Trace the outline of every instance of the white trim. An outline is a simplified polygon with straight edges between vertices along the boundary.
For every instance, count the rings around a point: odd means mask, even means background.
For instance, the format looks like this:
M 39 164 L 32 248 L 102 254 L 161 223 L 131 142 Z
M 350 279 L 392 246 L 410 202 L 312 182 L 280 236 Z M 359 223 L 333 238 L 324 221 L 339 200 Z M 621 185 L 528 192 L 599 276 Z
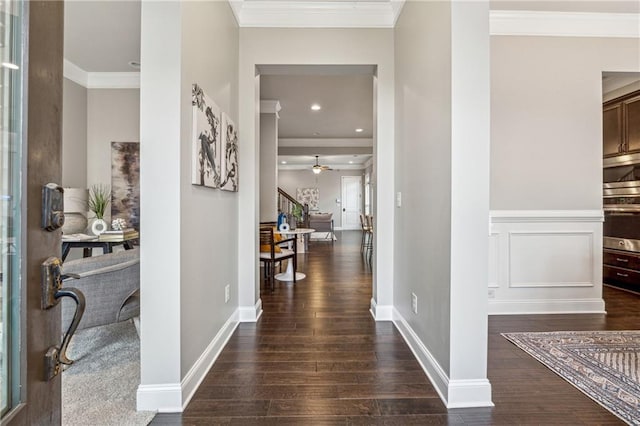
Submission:
M 491 223 L 537 223 L 588 222 L 604 222 L 604 215 L 602 210 L 491 210 L 490 215 Z
M 314 148 L 321 147 L 360 148 L 369 148 L 373 147 L 373 138 L 296 138 L 278 138 L 278 147 Z
M 139 385 L 137 392 L 137 411 L 156 411 L 164 413 L 171 413 L 182 412 L 187 405 L 233 334 L 239 323 L 239 309 L 237 309 L 225 323 L 187 373 L 179 384 L 175 383 L 152 385 Z
M 88 85 L 88 73 L 73 63 L 64 58 L 63 63 L 63 76 L 68 79 L 86 88 Z
M 590 281 L 561 281 L 529 282 L 515 282 L 512 275 L 513 269 L 514 254 L 513 249 L 513 236 L 563 236 L 567 237 L 574 236 L 587 236 L 589 249 L 594 247 L 594 232 L 589 230 L 582 231 L 562 230 L 549 230 L 537 231 L 529 230 L 527 231 L 508 231 L 508 238 L 509 250 L 507 263 L 509 275 L 508 282 L 508 288 L 551 288 L 574 287 L 595 287 L 593 270 L 590 271 Z M 593 265 L 594 261 L 593 250 L 589 250 L 587 255 L 589 260 L 585 262 L 589 265 Z
M 640 13 L 602 13 L 580 12 L 532 11 L 491 10 L 490 15 L 490 35 L 526 36 L 559 36 L 582 37 L 605 37 L 640 38 Z
M 281 118 L 279 116 L 279 111 L 281 110 L 281 106 L 278 100 L 261 100 L 260 103 L 260 113 L 273 114 L 275 114 L 277 118 Z
M 389 305 L 377 305 L 376 299 L 372 298 L 370 302 L 370 312 L 373 317 L 375 321 L 393 321 L 393 312 L 395 308 Z
M 311 1 L 275 1 L 271 0 L 257 1 L 229 0 L 233 12 L 240 27 L 274 27 L 297 28 L 393 28 L 405 1 L 392 1 L 388 2 L 372 1 L 325 1 L 321 0 Z
M 261 316 L 263 312 L 261 299 L 258 300 L 253 307 L 238 307 L 239 318 L 239 322 L 257 322 Z
M 181 382 L 182 396 L 182 409 L 184 410 L 198 388 L 215 362 L 233 334 L 239 323 L 239 310 L 237 309 L 221 328 L 201 355 L 184 377 Z
M 140 72 L 88 72 L 88 82 L 87 89 L 140 89 Z
M 180 383 L 166 383 L 168 384 L 139 385 L 137 391 L 137 411 L 154 411 L 171 413 L 178 412 L 182 412 L 182 388 Z
M 493 407 L 494 405 L 491 399 L 491 385 L 488 379 L 478 379 L 474 380 L 450 380 L 448 388 L 449 392 L 448 400 L 446 404 L 448 409 L 457 408 L 486 407 Z
M 395 307 L 393 310 L 393 320 L 394 324 L 404 339 L 447 408 L 478 407 L 491 407 L 495 405 L 491 402 L 491 385 L 487 379 L 467 380 L 450 380 L 445 371 L 419 338 L 412 328 Z
M 489 315 L 514 315 L 537 314 L 606 314 L 604 307 L 604 300 L 600 299 L 549 299 L 527 300 L 499 300 L 489 299 Z
M 140 89 L 140 72 L 87 72 L 75 64 L 64 58 L 63 65 L 63 73 L 64 77 L 88 89 Z

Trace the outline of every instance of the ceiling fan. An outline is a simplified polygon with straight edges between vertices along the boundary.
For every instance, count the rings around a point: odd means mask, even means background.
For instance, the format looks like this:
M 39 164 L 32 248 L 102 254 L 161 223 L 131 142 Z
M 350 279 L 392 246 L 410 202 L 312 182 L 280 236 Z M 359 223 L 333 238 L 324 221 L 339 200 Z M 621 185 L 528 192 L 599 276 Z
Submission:
M 314 174 L 318 174 L 322 171 L 328 170 L 332 170 L 329 166 L 323 165 L 319 165 L 318 160 L 319 162 L 319 156 L 317 155 L 315 156 L 316 160 L 316 164 L 312 167 L 312 170 Z

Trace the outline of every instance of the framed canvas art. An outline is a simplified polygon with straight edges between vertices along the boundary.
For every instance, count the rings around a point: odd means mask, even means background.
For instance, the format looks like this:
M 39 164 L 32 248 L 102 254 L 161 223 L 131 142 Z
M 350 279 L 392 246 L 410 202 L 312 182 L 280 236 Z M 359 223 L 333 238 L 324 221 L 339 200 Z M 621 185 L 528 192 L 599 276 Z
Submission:
M 192 184 L 215 188 L 220 187 L 221 178 L 220 161 L 223 134 L 221 124 L 221 109 L 204 92 L 199 85 L 193 83 L 192 90 L 193 124 L 192 159 Z
M 140 226 L 140 187 L 139 183 L 140 175 L 140 166 L 139 143 L 135 142 L 111 142 L 111 218 L 114 219 L 120 218 L 126 220 L 127 226 L 139 230 Z
M 238 142 L 237 129 L 235 124 L 226 113 L 222 112 L 222 128 L 224 144 L 222 151 L 223 157 L 221 160 L 221 180 L 220 189 L 228 191 L 238 191 Z

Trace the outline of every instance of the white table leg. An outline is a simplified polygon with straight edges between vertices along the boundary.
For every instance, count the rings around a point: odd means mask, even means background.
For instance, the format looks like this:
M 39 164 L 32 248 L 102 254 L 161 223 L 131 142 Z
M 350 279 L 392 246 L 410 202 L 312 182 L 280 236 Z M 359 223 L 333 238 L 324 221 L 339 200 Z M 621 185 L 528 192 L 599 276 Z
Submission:
M 280 281 L 293 281 L 293 259 L 288 259 L 288 265 L 285 272 L 284 273 L 276 274 L 274 278 Z M 305 274 L 300 272 L 296 272 L 296 281 L 306 278 Z

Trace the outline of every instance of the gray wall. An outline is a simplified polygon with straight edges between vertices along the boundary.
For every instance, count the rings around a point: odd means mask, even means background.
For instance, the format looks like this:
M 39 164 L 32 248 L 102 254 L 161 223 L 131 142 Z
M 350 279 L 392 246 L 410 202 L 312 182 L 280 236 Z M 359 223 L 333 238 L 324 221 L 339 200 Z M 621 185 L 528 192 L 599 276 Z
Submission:
M 87 187 L 87 89 L 80 85 L 72 81 L 65 78 L 63 82 L 63 131 L 62 154 L 62 181 L 61 183 L 63 187 L 76 187 L 83 188 Z
M 278 119 L 275 113 L 260 113 L 260 217 L 260 222 L 276 221 L 278 213 L 277 198 L 278 176 L 277 156 L 278 134 Z
M 181 129 L 180 147 L 181 237 L 181 278 L 180 282 L 181 344 L 181 377 L 185 375 L 203 353 L 238 305 L 237 264 L 238 193 L 229 192 L 191 185 L 191 141 L 192 125 L 191 84 L 197 82 L 203 89 L 234 122 L 238 124 L 238 61 L 239 31 L 228 2 L 183 2 L 182 6 Z M 231 291 L 230 302 L 224 303 L 224 286 L 229 284 Z M 239 158 L 240 181 L 246 167 Z
M 640 71 L 640 52 L 637 39 L 568 37 L 532 37 L 492 36 L 491 43 L 491 210 L 548 209 L 600 209 L 602 205 L 602 105 L 601 72 L 606 71 Z
M 88 89 L 87 94 L 87 132 L 86 155 L 87 172 L 86 183 L 89 188 L 95 184 L 111 184 L 111 142 L 140 142 L 140 89 Z M 104 219 L 110 222 L 110 208 L 108 208 Z
M 341 227 L 341 204 L 336 203 L 336 199 L 341 199 L 341 176 L 361 176 L 364 183 L 363 170 L 328 170 L 316 175 L 310 170 L 280 170 L 278 176 L 278 186 L 284 190 L 295 198 L 297 188 L 310 188 L 317 187 L 319 190 L 319 210 L 322 212 L 333 213 L 334 227 Z
M 451 183 L 451 20 L 450 5 L 446 2 L 409 2 L 405 4 L 395 29 L 395 103 L 396 133 L 395 166 L 396 189 L 402 192 L 402 208 L 396 208 L 395 229 L 394 306 L 407 321 L 441 366 L 448 372 L 449 366 L 450 315 Z M 418 296 L 419 307 L 417 316 L 411 310 L 411 292 Z

